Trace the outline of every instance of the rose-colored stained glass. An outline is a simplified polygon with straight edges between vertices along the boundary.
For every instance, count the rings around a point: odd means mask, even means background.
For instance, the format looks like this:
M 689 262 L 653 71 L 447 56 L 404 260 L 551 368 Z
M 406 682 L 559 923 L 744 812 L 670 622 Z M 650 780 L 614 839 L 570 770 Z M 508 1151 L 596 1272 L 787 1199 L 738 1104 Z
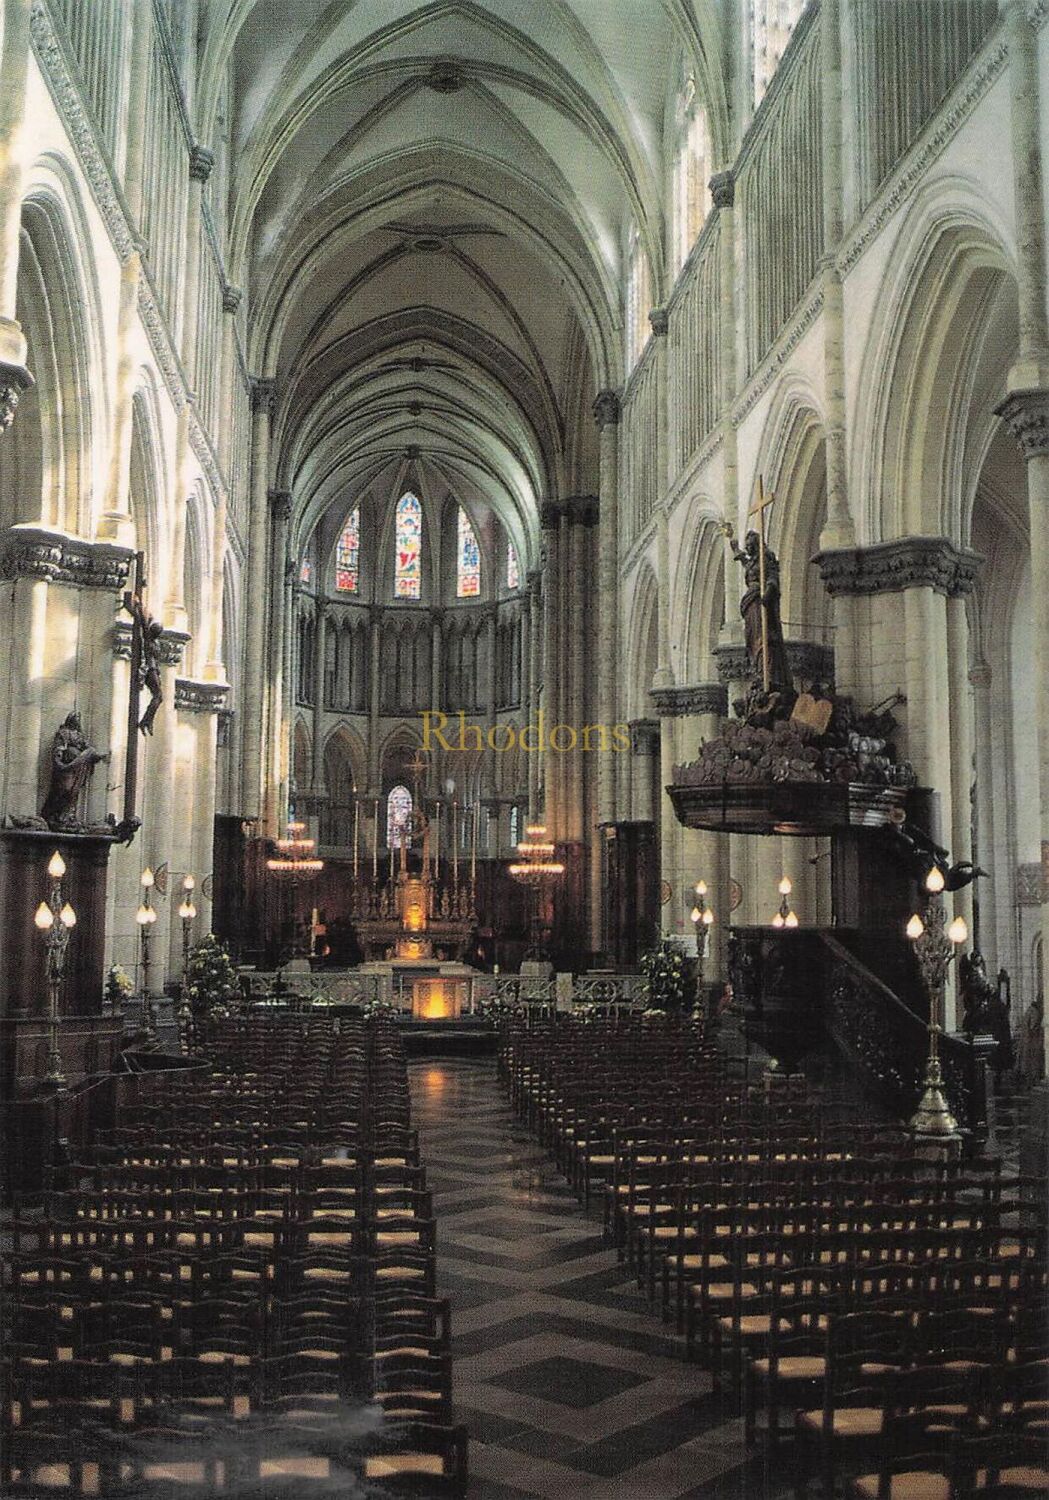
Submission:
M 422 513 L 420 501 L 409 491 L 398 501 L 395 518 L 395 567 L 394 594 L 396 598 L 418 599 L 421 594 L 421 559 Z
M 359 583 L 360 533 L 360 509 L 356 507 L 349 518 L 336 546 L 335 571 L 335 589 L 340 592 L 357 592 Z

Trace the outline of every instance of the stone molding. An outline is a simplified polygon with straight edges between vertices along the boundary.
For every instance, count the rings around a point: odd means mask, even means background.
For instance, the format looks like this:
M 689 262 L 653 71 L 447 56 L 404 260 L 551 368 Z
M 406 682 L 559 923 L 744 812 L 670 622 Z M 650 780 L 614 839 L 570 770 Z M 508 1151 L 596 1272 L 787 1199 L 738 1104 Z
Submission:
M 0 435 L 12 425 L 22 393 L 35 384 L 34 377 L 26 367 L 0 360 Z
M 126 586 L 133 554 L 132 549 L 109 542 L 89 542 L 44 527 L 17 525 L 8 529 L 0 538 L 0 576 L 9 581 L 20 578 L 41 579 L 51 582 L 118 592 Z
M 600 506 L 598 497 L 593 495 L 575 495 L 556 501 L 549 500 L 544 502 L 540 510 L 540 523 L 543 528 L 548 530 L 555 529 L 563 519 L 569 526 L 576 525 L 591 527 L 598 523 Z
M 660 755 L 661 731 L 659 721 L 651 719 L 636 719 L 628 722 L 631 742 L 631 752 L 635 755 L 643 755 L 656 756 Z
M 652 689 L 649 694 L 650 700 L 660 719 L 697 716 L 707 714 L 722 716 L 727 713 L 727 690 L 724 682 L 718 682 Z
M 824 283 L 823 270 L 818 268 L 807 291 L 770 347 L 761 358 L 741 396 L 731 409 L 731 421 L 737 429 L 790 359 L 795 349 L 823 309 L 824 301 Z
M 1012 392 L 993 411 L 1006 423 L 1025 460 L 1049 453 L 1049 391 L 1034 388 Z
M 158 653 L 162 665 L 177 667 L 181 664 L 185 648 L 192 638 L 188 632 L 165 629 L 159 638 Z M 114 658 L 130 661 L 132 626 L 130 621 L 120 618 L 115 621 L 112 630 L 112 648 Z
M 863 547 L 831 549 L 817 553 L 813 560 L 819 568 L 822 580 L 829 596 L 861 596 L 899 592 L 916 587 L 930 587 L 949 597 L 967 595 L 974 585 L 984 559 L 974 552 L 958 548 L 947 537 L 913 536 Z
M 714 174 L 709 180 L 709 188 L 711 193 L 713 206 L 718 209 L 725 208 L 732 208 L 734 204 L 735 182 L 735 173 L 731 170 L 727 170 Z
M 597 394 L 593 403 L 593 414 L 598 428 L 603 431 L 605 427 L 618 425 L 621 415 L 621 405 L 620 394 L 617 390 L 608 388 L 601 391 Z
M 225 313 L 234 314 L 238 311 L 244 294 L 243 289 L 226 281 L 223 285 L 223 309 Z
M 198 713 L 217 713 L 225 709 L 229 690 L 228 684 L 177 678 L 175 683 L 174 704 L 176 711 Z
M 795 640 L 787 640 L 785 644 L 787 660 L 792 676 L 804 681 L 833 684 L 835 665 L 833 647 L 814 642 Z M 726 685 L 749 680 L 751 673 L 748 653 L 744 644 L 729 644 L 715 647 L 712 653 L 717 665 L 719 681 Z

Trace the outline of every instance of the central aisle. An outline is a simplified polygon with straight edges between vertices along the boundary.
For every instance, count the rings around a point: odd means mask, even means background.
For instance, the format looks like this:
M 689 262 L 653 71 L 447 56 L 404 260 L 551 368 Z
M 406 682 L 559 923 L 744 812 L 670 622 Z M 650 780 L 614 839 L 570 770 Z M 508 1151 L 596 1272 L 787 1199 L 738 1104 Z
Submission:
M 554 1500 L 684 1500 L 688 1497 L 754 1497 L 766 1493 L 763 1476 L 746 1463 L 740 1421 L 726 1420 L 711 1395 L 708 1374 L 679 1357 L 683 1341 L 664 1329 L 615 1255 L 603 1245 L 600 1220 L 587 1220 L 565 1181 L 511 1114 L 492 1060 L 423 1060 L 409 1066 L 413 1113 L 437 1217 L 438 1290 L 451 1299 L 456 1417 L 470 1428 L 470 1497 L 546 1496 Z

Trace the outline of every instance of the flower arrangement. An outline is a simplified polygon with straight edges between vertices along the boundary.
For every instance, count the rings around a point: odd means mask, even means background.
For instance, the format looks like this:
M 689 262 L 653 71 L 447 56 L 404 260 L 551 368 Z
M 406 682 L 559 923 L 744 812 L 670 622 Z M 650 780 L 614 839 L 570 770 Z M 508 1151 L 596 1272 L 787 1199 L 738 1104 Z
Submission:
M 647 1000 L 646 1011 L 681 1011 L 691 1006 L 694 988 L 689 964 L 680 947 L 672 940 L 662 939 L 655 947 L 641 956 L 640 967 L 647 984 Z
M 236 974 L 227 949 L 214 935 L 209 933 L 191 950 L 185 972 L 186 991 L 192 1011 L 197 1014 L 226 1010 L 233 1006 L 240 997 Z
M 104 997 L 110 1009 L 114 1011 L 122 1008 L 123 1002 L 134 992 L 134 984 L 132 979 L 121 965 L 113 964 L 108 971 L 105 982 Z

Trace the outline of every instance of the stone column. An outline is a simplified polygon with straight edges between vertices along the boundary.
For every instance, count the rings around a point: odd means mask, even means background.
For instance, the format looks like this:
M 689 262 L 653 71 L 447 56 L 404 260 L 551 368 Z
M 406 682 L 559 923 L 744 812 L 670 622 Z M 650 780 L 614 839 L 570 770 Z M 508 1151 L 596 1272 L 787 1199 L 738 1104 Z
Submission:
M 529 602 L 529 696 L 526 706 L 525 724 L 538 725 L 538 713 L 542 697 L 544 621 L 545 592 L 542 586 L 542 575 L 537 569 L 529 572 L 527 581 Z M 536 822 L 540 813 L 540 774 L 542 766 L 542 751 L 526 752 L 528 803 L 525 822 Z M 529 735 L 529 742 L 534 741 L 534 735 Z
M 382 606 L 372 604 L 369 611 L 370 633 L 369 718 L 368 741 L 368 796 L 377 797 L 381 789 L 380 765 L 379 761 L 380 739 L 379 719 L 380 715 Z
M 440 711 L 444 701 L 442 689 L 442 650 L 444 610 L 439 608 L 431 610 L 431 710 Z
M 974 898 L 979 904 L 979 944 L 987 962 L 988 974 L 996 971 L 1000 963 L 997 925 L 998 907 L 994 875 L 996 856 L 993 780 L 994 752 L 992 702 L 992 669 L 985 660 L 973 663 L 968 679 L 972 687 L 974 727 L 977 847 L 975 853 L 976 862 L 987 869 L 990 878 L 981 885 Z
M 652 761 L 660 755 L 661 726 L 658 720 L 640 719 L 630 721 L 631 749 L 630 765 L 631 797 L 630 817 L 632 821 L 655 822 L 655 806 L 653 792 L 654 770 Z
M 493 603 L 486 608 L 484 620 L 487 658 L 487 681 L 485 687 L 485 701 L 488 732 L 493 743 L 495 738 L 492 734 L 497 722 L 498 686 L 497 661 L 497 606 Z M 495 796 L 498 789 L 495 753 L 489 751 L 481 764 L 488 766 L 481 795 L 490 802 Z
M 543 583 L 543 676 L 542 705 L 546 731 L 541 752 L 542 761 L 543 805 L 538 811 L 553 838 L 560 838 L 561 816 L 561 787 L 557 756 L 549 750 L 548 729 L 558 722 L 560 714 L 559 687 L 560 658 L 559 653 L 560 551 L 559 531 L 560 507 L 550 501 L 541 507 L 540 522 L 544 532 L 545 564 Z
M 969 677 L 969 632 L 965 598 L 959 593 L 952 593 L 947 599 L 948 692 L 949 696 L 952 818 L 950 844 L 952 861 L 972 859 L 972 811 L 973 747 L 974 742 L 972 692 Z M 964 917 L 971 937 L 973 931 L 973 888 L 971 884 L 953 894 L 954 915 Z
M 726 865 L 727 836 L 713 832 L 688 829 L 678 823 L 668 798 L 664 798 L 676 825 L 676 861 L 671 871 L 663 864 L 663 876 L 673 887 L 674 894 L 665 911 L 672 912 L 679 931 L 689 932 L 693 929 L 689 920 L 697 880 L 704 879 L 708 887 L 707 901 L 715 911 L 715 930 L 711 935 L 705 972 L 708 979 L 721 974 L 722 931 L 729 916 L 728 877 Z M 669 766 L 664 755 L 661 770 L 665 785 L 670 783 L 672 764 L 695 759 L 701 740 L 716 738 L 728 706 L 725 686 L 719 682 L 653 690 L 651 697 L 661 723 L 661 743 L 671 742 L 674 752 Z
M 842 149 L 842 116 L 841 0 L 822 0 L 820 22 L 824 220 L 823 305 L 824 363 L 824 415 L 827 476 L 827 522 L 821 537 L 821 547 L 840 547 L 852 544 L 854 531 L 848 500 L 846 465 L 846 410 L 844 380 L 844 313 L 842 281 L 833 259 L 842 234 L 843 214 Z
M 252 381 L 252 484 L 248 542 L 247 587 L 245 591 L 245 650 L 243 691 L 240 700 L 243 719 L 242 748 L 243 757 L 241 798 L 243 817 L 256 822 L 261 813 L 262 765 L 262 705 L 264 686 L 267 556 L 269 520 L 269 464 L 270 424 L 276 397 L 275 380 L 260 376 Z
M 314 696 L 312 732 L 311 794 L 314 798 L 321 792 L 324 777 L 323 768 L 324 721 L 326 705 L 326 662 L 329 619 L 326 603 L 321 597 L 316 602 Z M 286 625 L 286 634 L 294 635 L 294 609 Z M 294 693 L 293 678 L 289 683 L 290 692 Z M 306 789 L 299 787 L 299 795 Z
M 20 225 L 25 167 L 25 113 L 30 37 L 31 0 L 3 0 L 3 46 L 0 64 L 3 87 L 0 91 L 0 435 L 11 423 L 22 391 L 34 382 L 26 366 L 26 341 L 16 317 Z
M 617 719 L 617 691 L 619 610 L 618 605 L 618 441 L 621 410 L 619 392 L 607 388 L 597 394 L 592 410 L 599 430 L 600 468 L 597 621 L 597 718 L 609 734 Z M 610 750 L 599 754 L 597 769 L 597 820 L 599 825 L 615 822 L 617 794 L 617 763 L 615 754 Z M 591 874 L 591 903 L 595 947 L 607 946 L 607 938 L 600 926 L 603 909 L 601 839 L 594 838 Z
M 266 681 L 267 743 L 264 765 L 265 790 L 264 807 L 265 831 L 271 836 L 278 835 L 287 810 L 288 749 L 291 731 L 290 704 L 293 700 L 294 688 L 288 677 L 290 664 L 286 633 L 291 631 L 293 620 L 289 597 L 290 586 L 288 552 L 292 498 L 289 491 L 270 492 L 271 525 L 269 594 L 270 602 Z
M 1038 738 L 1040 810 L 1041 884 L 1041 925 L 1043 953 L 1049 957 L 1049 324 L 1047 320 L 1047 279 L 1039 91 L 1038 39 L 1023 0 L 1005 0 L 1011 95 L 1011 126 L 1017 249 L 1017 278 L 1020 342 L 1018 357 L 1008 376 L 1009 395 L 997 409 L 1018 442 L 1027 468 L 1035 673 L 1031 700 Z

